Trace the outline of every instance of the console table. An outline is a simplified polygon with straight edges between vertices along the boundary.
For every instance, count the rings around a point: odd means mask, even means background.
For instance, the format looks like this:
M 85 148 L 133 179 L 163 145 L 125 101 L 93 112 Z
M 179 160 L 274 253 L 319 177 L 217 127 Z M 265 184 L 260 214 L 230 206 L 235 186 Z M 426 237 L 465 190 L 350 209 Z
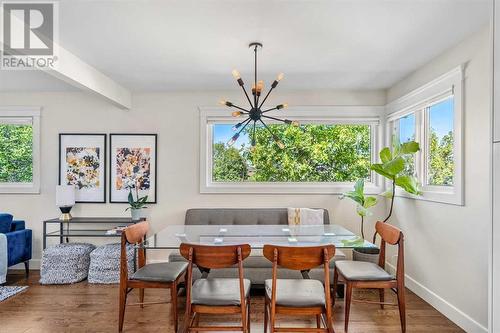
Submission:
M 121 237 L 121 234 L 106 234 L 107 231 L 117 226 L 125 226 L 139 222 L 140 221 L 134 221 L 130 218 L 112 217 L 75 217 L 68 221 L 62 221 L 57 218 L 43 221 L 43 249 L 47 248 L 46 247 L 47 238 L 53 237 L 54 238 L 59 238 L 59 242 L 63 243 L 65 238 L 73 237 L 84 238 L 109 237 Z M 53 225 L 59 227 L 55 230 L 48 230 L 49 225 Z M 73 227 L 78 226 L 78 229 Z

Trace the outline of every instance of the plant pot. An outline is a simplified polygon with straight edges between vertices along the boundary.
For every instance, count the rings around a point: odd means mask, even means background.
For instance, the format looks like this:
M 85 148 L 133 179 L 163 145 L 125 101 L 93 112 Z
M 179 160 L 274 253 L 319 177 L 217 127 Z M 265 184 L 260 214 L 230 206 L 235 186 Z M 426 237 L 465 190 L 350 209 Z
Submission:
M 378 264 L 379 260 L 379 256 L 380 250 L 376 248 L 354 248 L 352 253 L 353 259 L 354 261 L 358 261 L 371 262 L 377 264 Z
M 142 209 L 130 209 L 131 213 L 131 217 L 133 221 L 137 221 L 141 220 L 142 216 Z

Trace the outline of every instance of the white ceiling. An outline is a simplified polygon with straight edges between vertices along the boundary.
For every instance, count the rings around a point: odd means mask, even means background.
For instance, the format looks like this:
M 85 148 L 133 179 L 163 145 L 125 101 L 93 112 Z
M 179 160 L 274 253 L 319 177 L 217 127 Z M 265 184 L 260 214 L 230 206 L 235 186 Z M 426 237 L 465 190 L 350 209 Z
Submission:
M 264 47 L 260 55 L 260 73 L 264 79 L 270 80 L 281 71 L 287 75 L 281 86 L 286 89 L 385 89 L 441 53 L 488 24 L 490 15 L 490 0 L 483 0 L 258 0 L 243 1 L 239 0 L 107 1 L 77 1 L 61 0 L 60 5 L 60 44 L 119 83 L 133 91 L 194 90 L 230 89 L 236 87 L 230 73 L 236 67 L 249 82 L 252 74 L 253 55 L 246 45 L 253 40 L 263 41 Z M 0 90 L 73 90 L 65 84 L 41 72 L 12 72 L 0 71 Z

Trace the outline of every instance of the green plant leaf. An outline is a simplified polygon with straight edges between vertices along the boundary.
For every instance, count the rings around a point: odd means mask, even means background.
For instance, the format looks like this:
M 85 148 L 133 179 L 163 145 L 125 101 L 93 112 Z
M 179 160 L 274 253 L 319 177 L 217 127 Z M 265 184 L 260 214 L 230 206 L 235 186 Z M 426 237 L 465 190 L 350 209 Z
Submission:
M 128 203 L 131 205 L 133 205 L 134 201 L 132 193 L 132 191 L 130 191 L 128 195 Z
M 355 184 L 354 187 L 354 192 L 355 192 L 360 195 L 363 196 L 364 190 L 364 180 L 362 179 L 358 179 Z
M 393 136 L 392 140 L 393 152 L 393 156 L 396 157 L 400 155 L 401 144 L 400 144 L 399 140 L 396 139 L 396 136 Z
M 391 199 L 393 194 L 391 190 L 390 190 L 383 192 L 377 195 L 382 196 L 388 199 Z
M 394 176 L 386 171 L 383 164 L 372 164 L 370 167 L 370 169 L 383 176 L 392 180 L 394 179 Z
M 419 143 L 418 143 L 414 141 L 410 141 L 402 144 L 401 145 L 400 150 L 400 154 L 402 155 L 409 154 L 413 154 L 420 150 Z
M 353 247 L 357 247 L 365 245 L 364 244 L 363 238 L 359 237 L 359 236 L 352 240 L 341 240 L 341 242 L 345 245 L 343 246 Z
M 356 211 L 358 215 L 362 217 L 370 216 L 373 214 L 368 209 L 360 205 L 357 205 L 356 207 Z
M 370 196 L 366 197 L 365 198 L 363 207 L 367 209 L 371 207 L 376 205 L 377 204 L 377 200 L 376 197 Z
M 405 166 L 405 161 L 402 157 L 398 157 L 388 162 L 383 164 L 383 168 L 385 172 L 393 177 L 397 175 L 402 171 L 404 170 Z
M 409 176 L 403 175 L 405 176 L 401 176 L 397 177 L 395 181 L 396 185 L 400 187 L 410 194 L 419 195 L 421 194 L 420 188 L 416 178 L 411 176 Z
M 361 205 L 363 205 L 363 198 L 362 194 L 360 197 L 359 193 L 358 193 L 354 191 L 348 191 L 350 192 L 345 192 L 341 197 L 342 200 L 345 197 L 349 198 L 357 203 Z
M 382 162 L 385 163 L 389 162 L 392 158 L 392 154 L 389 148 L 387 147 L 386 147 L 382 149 L 379 154 Z

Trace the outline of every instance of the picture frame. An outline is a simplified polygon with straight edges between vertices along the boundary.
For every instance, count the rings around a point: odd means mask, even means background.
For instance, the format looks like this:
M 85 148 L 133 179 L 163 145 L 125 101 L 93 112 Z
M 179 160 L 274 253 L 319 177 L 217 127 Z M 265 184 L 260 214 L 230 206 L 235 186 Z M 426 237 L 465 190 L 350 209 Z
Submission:
M 109 203 L 128 203 L 127 197 L 132 186 L 136 195 L 135 186 L 139 187 L 138 193 L 140 197 L 147 195 L 148 199 L 146 203 L 151 204 L 157 204 L 157 134 L 131 133 L 111 133 L 109 143 L 110 147 L 109 152 L 110 167 L 109 188 Z
M 106 173 L 107 165 L 107 134 L 99 133 L 59 133 L 59 164 L 58 185 L 72 185 L 76 186 L 75 203 L 106 203 L 107 193 L 107 177 Z

